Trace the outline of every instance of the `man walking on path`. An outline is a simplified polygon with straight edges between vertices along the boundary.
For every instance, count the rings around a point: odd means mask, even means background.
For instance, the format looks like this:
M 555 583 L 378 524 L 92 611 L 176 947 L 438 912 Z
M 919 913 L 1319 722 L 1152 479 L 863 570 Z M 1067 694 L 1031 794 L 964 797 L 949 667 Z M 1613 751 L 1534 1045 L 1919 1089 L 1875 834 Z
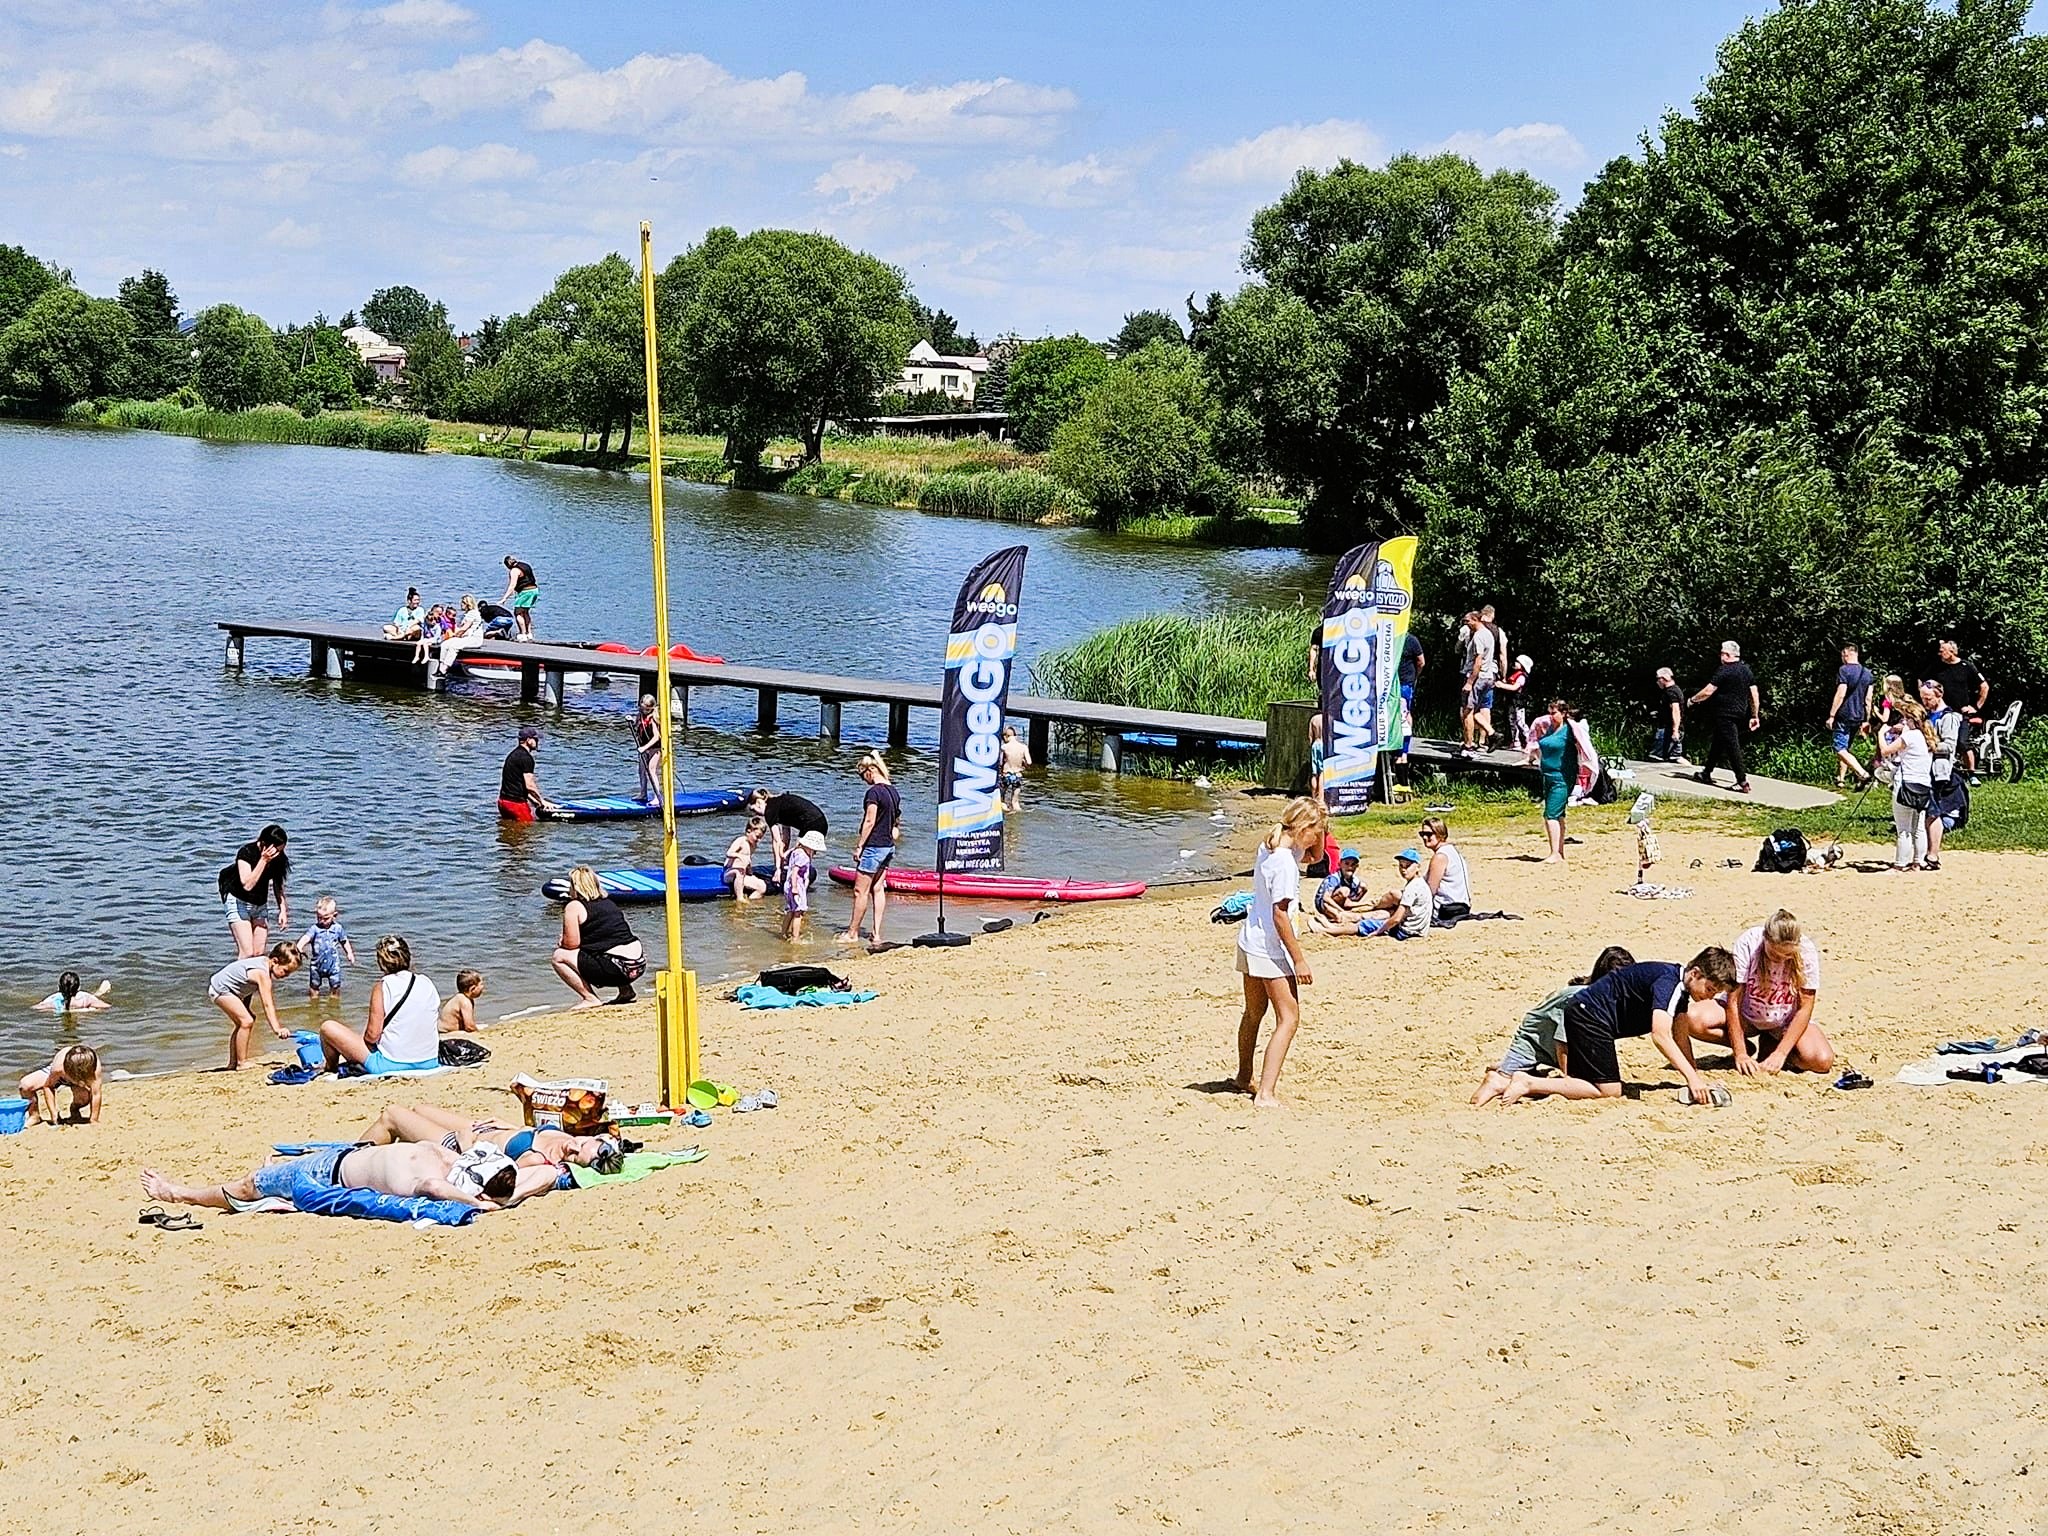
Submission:
M 1744 720 L 1752 733 L 1760 728 L 1760 695 L 1752 672 L 1741 660 L 1739 643 L 1729 639 L 1721 644 L 1719 667 L 1708 684 L 1692 696 L 1689 702 L 1695 707 L 1712 702 L 1709 712 L 1713 730 L 1712 744 L 1705 766 L 1692 777 L 1701 784 L 1713 784 L 1713 770 L 1725 764 L 1735 773 L 1734 791 L 1745 794 L 1750 792 L 1741 736 Z
M 1660 666 L 1656 673 L 1656 728 L 1649 754 L 1652 761 L 1684 762 L 1683 722 L 1684 693 L 1676 684 L 1672 668 Z
M 1857 645 L 1845 645 L 1840 652 L 1841 662 L 1826 722 L 1831 734 L 1838 765 L 1835 787 L 1843 790 L 1848 776 L 1853 775 L 1860 786 L 1870 781 L 1871 773 L 1863 767 L 1853 751 L 1854 741 L 1868 734 L 1868 724 L 1875 681 L 1873 674 L 1861 664 Z
M 1469 757 L 1489 747 L 1494 733 L 1491 716 L 1494 684 L 1499 673 L 1495 633 L 1478 612 L 1467 614 L 1466 623 L 1470 638 L 1469 656 L 1464 686 L 1466 703 L 1464 714 L 1464 755 Z

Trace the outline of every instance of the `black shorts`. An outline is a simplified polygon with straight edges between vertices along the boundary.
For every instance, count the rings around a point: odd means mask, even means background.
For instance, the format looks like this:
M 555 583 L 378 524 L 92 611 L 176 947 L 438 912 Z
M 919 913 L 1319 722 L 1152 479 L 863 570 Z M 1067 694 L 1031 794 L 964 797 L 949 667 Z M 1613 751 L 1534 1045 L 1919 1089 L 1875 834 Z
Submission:
M 1564 1015 L 1568 1056 L 1566 1070 L 1570 1076 L 1599 1085 L 1622 1082 L 1616 1047 L 1617 1037 L 1624 1032 L 1619 1027 L 1619 1022 L 1606 1008 L 1584 1006 L 1582 995 L 1567 1002 Z
M 620 959 L 607 952 L 586 948 L 577 949 L 576 967 L 579 975 L 587 985 L 594 989 L 607 987 L 619 989 L 630 989 L 634 978 L 628 976 Z

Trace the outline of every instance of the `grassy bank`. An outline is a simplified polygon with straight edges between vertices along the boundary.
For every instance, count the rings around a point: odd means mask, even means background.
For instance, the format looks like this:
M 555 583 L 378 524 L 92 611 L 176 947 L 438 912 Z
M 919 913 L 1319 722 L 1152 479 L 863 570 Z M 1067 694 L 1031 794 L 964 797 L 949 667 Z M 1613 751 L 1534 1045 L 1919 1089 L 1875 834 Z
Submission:
M 309 418 L 286 406 L 268 406 L 234 412 L 182 407 L 168 401 L 115 401 L 102 406 L 82 401 L 64 412 L 66 424 L 114 427 L 169 433 L 223 442 L 280 443 L 418 453 L 426 449 L 430 432 L 425 418 L 388 412 L 366 411 L 323 412 Z
M 1067 648 L 1040 657 L 1032 666 L 1033 691 L 1056 696 L 1131 707 L 1263 719 L 1268 701 L 1300 693 L 1304 661 L 1316 617 L 1309 609 L 1235 609 L 1199 616 L 1172 614 L 1148 615 L 1108 627 Z

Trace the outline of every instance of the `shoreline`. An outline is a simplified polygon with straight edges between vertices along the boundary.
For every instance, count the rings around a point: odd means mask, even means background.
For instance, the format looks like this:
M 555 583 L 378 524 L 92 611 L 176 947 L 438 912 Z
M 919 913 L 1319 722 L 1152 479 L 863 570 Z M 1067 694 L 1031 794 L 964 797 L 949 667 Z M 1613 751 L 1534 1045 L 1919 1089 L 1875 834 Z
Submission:
M 1310 939 L 1315 978 L 1273 1114 L 1225 1092 L 1239 999 L 1231 929 L 1207 921 L 1218 882 L 1016 929 L 957 951 L 891 952 L 844 967 L 881 997 L 861 1007 L 754 1013 L 705 997 L 705 1073 L 746 1091 L 775 1087 L 781 1107 L 649 1140 L 704 1145 L 709 1160 L 624 1187 L 549 1197 L 458 1230 L 202 1212 L 203 1230 L 172 1234 L 136 1225 L 139 1167 L 205 1180 L 242 1173 L 272 1141 L 351 1135 L 389 1101 L 503 1113 L 510 1077 L 602 1076 L 637 1103 L 654 1080 L 650 1006 L 543 1016 L 493 1034 L 491 1063 L 431 1080 L 277 1088 L 220 1073 L 114 1088 L 103 1126 L 0 1138 L 18 1240 L 0 1252 L 0 1275 L 40 1330 L 15 1344 L 14 1457 L 92 1489 L 93 1524 L 183 1521 L 343 1532 L 444 1520 L 530 1521 L 532 1467 L 579 1520 L 703 1517 L 746 1530 L 871 1530 L 1224 1529 L 1726 1528 L 1726 1458 L 1751 1469 L 1740 1518 L 1775 1531 L 1823 1536 L 1878 1514 L 1897 1531 L 2035 1528 L 2044 1514 L 2038 1385 L 2029 1367 L 2048 1270 L 2048 1217 L 2013 1193 L 2048 1153 L 2028 1087 L 1903 1088 L 1891 1073 L 1948 1033 L 1999 1033 L 2031 1012 L 2042 860 L 1962 852 L 1933 880 L 1768 876 L 1718 868 L 1749 836 L 1685 825 L 1662 834 L 1690 901 L 1630 901 L 1631 836 L 1588 817 L 1565 869 L 1526 863 L 1531 829 L 1474 825 L 1464 842 L 1482 910 L 1505 905 L 1524 921 L 1467 924 L 1406 945 Z M 1824 950 L 1823 1016 L 1843 1056 L 1880 1080 L 1853 1095 L 1795 1076 L 1750 1081 L 1707 1061 L 1731 1109 L 1683 1109 L 1646 1042 L 1623 1042 L 1628 1098 L 1477 1113 L 1464 1100 L 1529 1003 L 1617 938 L 1647 957 L 1684 957 L 1784 902 L 1800 912 Z M 394 1339 L 405 1339 L 403 1413 L 460 1425 L 488 1400 L 492 1427 L 428 1480 L 366 1473 L 390 1443 Z M 1933 1018 L 1897 928 L 1973 935 L 1968 996 Z M 1405 836 L 1376 827 L 1364 867 L 1378 877 Z M 47 1503 L 17 1477 L 0 1504 L 19 1518 Z

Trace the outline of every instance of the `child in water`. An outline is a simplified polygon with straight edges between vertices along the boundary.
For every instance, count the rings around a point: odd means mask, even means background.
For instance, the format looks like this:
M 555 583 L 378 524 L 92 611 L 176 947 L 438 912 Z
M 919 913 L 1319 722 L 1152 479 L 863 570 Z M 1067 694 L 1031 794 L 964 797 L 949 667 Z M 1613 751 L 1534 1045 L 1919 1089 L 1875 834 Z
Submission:
M 315 905 L 315 923 L 301 940 L 298 949 L 310 959 L 309 998 L 318 998 L 324 987 L 338 1000 L 342 989 L 342 966 L 344 958 L 350 965 L 357 962 L 347 930 L 338 922 L 338 906 L 332 895 L 323 895 Z
M 101 1117 L 103 1086 L 100 1060 L 94 1047 L 78 1044 L 59 1051 L 46 1070 L 30 1073 L 18 1081 L 19 1094 L 31 1103 L 30 1120 L 51 1124 L 68 1123 L 98 1123 Z M 69 1109 L 60 1120 L 55 1097 L 58 1088 L 70 1089 Z
M 474 1004 L 485 995 L 485 980 L 481 973 L 473 969 L 464 969 L 457 972 L 455 992 L 443 1001 L 438 1014 L 438 1032 L 444 1034 L 475 1032 L 479 1029 Z
M 60 975 L 57 991 L 34 1005 L 34 1010 L 62 1015 L 107 1009 L 111 1005 L 104 1001 L 105 994 L 111 990 L 111 981 L 103 981 L 95 993 L 80 993 L 81 981 L 77 972 L 68 970 Z
M 799 940 L 809 909 L 809 895 L 815 872 L 814 856 L 825 851 L 826 841 L 824 835 L 815 831 L 805 832 L 790 852 L 784 872 L 784 920 L 782 937 L 787 941 Z
M 1498 1065 L 1486 1069 L 1470 1103 L 1477 1107 L 1500 1099 L 1518 1072 L 1542 1073 L 1566 1071 L 1568 1056 L 1564 1018 L 1566 1004 L 1589 984 L 1635 963 L 1632 953 L 1619 946 L 1609 946 L 1601 952 L 1588 975 L 1575 977 L 1527 1012 L 1511 1039 L 1507 1052 Z
M 1014 726 L 1005 725 L 1001 734 L 999 787 L 1007 811 L 1021 810 L 1021 795 L 1024 769 L 1032 765 L 1033 760 L 1028 747 Z
M 721 880 L 730 889 L 736 902 L 745 903 L 761 898 L 767 891 L 767 881 L 751 872 L 759 845 L 768 830 L 765 818 L 757 815 L 749 819 L 742 833 L 731 842 L 725 850 Z

